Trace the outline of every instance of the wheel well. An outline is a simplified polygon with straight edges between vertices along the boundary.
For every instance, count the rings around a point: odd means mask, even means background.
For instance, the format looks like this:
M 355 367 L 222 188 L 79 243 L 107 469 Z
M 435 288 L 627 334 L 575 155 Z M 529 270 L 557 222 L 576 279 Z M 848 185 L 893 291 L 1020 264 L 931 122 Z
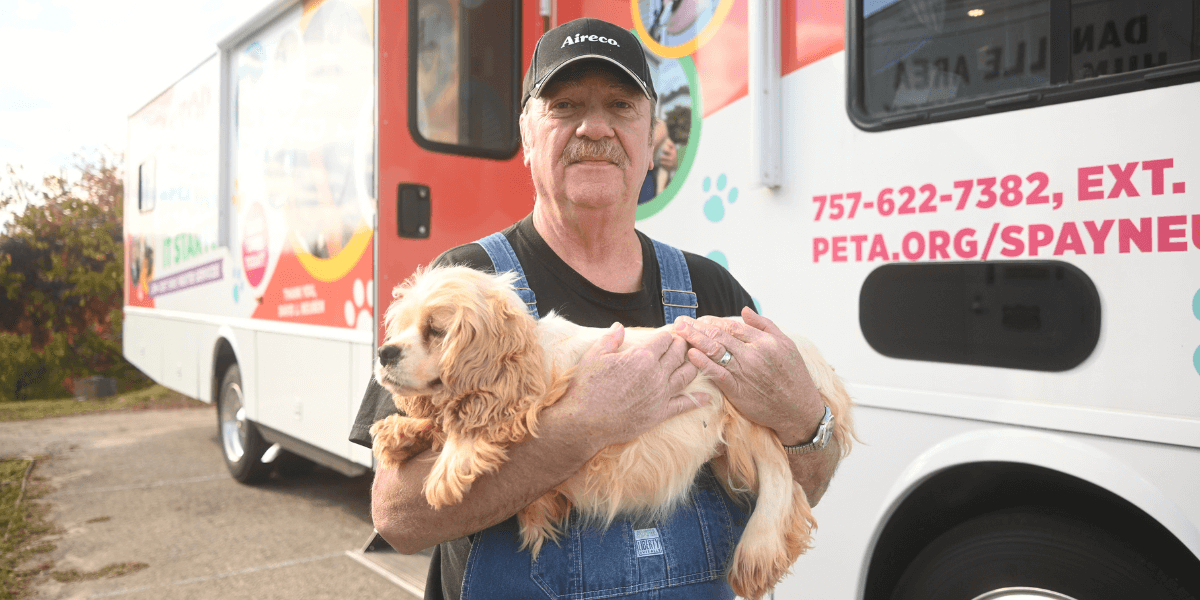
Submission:
M 1033 506 L 1065 512 L 1112 533 L 1173 577 L 1194 596 L 1200 597 L 1200 561 L 1169 531 L 1142 510 L 1115 494 L 1076 477 L 1034 465 L 1004 462 L 985 462 L 955 466 L 936 473 L 905 498 L 883 528 L 870 560 L 863 600 L 887 600 L 907 567 L 922 549 L 940 535 L 966 520 L 999 510 L 1023 506 Z
M 212 377 L 212 401 L 216 403 L 219 396 L 221 383 L 225 373 L 229 366 L 237 363 L 237 358 L 230 343 L 224 338 L 219 338 L 214 351 L 214 357 Z

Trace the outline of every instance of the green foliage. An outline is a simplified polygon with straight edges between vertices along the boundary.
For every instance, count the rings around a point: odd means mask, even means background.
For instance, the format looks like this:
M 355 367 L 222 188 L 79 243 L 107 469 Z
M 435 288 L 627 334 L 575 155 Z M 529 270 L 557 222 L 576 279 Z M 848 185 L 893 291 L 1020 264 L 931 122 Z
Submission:
M 120 394 L 106 398 L 78 401 L 72 397 L 53 399 L 42 399 L 0 403 L 0 422 L 26 420 L 115 411 L 129 411 L 160 409 L 205 408 L 206 404 L 159 385 L 152 385 L 144 389 Z
M 121 356 L 121 326 L 123 291 L 123 261 L 122 228 L 123 184 L 119 159 L 100 152 L 92 157 L 79 156 L 73 171 L 43 177 L 40 186 L 29 181 L 10 165 L 0 185 L 0 206 L 16 213 L 12 221 L 5 225 L 0 244 L 0 376 L 0 400 L 68 396 L 73 379 L 99 374 L 147 383 Z

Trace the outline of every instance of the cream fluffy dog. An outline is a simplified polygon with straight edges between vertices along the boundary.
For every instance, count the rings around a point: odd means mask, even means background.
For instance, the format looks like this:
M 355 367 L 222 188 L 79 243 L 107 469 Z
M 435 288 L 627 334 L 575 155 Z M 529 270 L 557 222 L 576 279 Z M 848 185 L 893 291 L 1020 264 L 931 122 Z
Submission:
M 458 504 L 478 476 L 496 470 L 507 458 L 507 448 L 537 433 L 538 414 L 563 396 L 574 366 L 606 329 L 581 327 L 552 314 L 535 321 L 512 288 L 512 274 L 491 275 L 463 267 L 448 267 L 419 272 L 392 292 L 396 299 L 385 314 L 386 339 L 376 363 L 375 379 L 391 392 L 403 415 L 393 415 L 373 425 L 374 453 L 381 467 L 392 468 L 430 447 L 439 453 L 423 488 L 433 508 Z M 757 599 L 773 588 L 810 544 L 814 522 L 806 495 L 793 478 L 786 454 L 773 431 L 745 419 L 728 400 L 718 400 L 670 419 L 630 442 L 605 448 L 569 479 L 518 513 L 523 548 L 530 547 L 535 558 L 546 540 L 553 540 L 572 508 L 610 523 L 617 514 L 667 516 L 686 498 L 699 469 L 711 460 L 718 477 L 733 496 L 751 494 L 758 499 L 735 553 L 728 577 L 733 590 L 744 598 Z M 851 401 L 833 370 L 809 341 L 794 337 L 812 379 L 836 418 L 834 437 L 846 453 L 852 438 Z M 722 398 L 716 387 L 701 374 L 682 393 L 707 392 L 713 399 Z M 625 344 L 653 335 L 658 330 L 628 328 Z

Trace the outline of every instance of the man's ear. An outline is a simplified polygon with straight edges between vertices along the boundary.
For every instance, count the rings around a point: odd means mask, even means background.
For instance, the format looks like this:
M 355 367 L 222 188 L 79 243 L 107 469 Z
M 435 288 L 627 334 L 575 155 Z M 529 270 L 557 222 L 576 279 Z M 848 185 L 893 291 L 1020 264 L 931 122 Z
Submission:
M 522 111 L 519 117 L 519 126 L 524 164 L 527 168 L 531 166 L 530 159 L 532 153 L 527 132 L 527 112 Z

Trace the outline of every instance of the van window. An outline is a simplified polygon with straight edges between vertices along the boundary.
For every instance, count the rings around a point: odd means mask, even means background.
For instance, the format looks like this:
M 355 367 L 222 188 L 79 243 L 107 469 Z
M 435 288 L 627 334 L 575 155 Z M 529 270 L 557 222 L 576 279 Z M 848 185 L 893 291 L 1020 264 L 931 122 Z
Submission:
M 155 206 L 156 195 L 155 182 L 155 164 L 153 158 L 138 165 L 138 187 L 137 196 L 138 208 L 140 212 L 146 212 L 152 210 Z
M 435 151 L 506 159 L 517 151 L 519 139 L 516 112 L 521 74 L 519 1 L 511 0 L 412 0 L 410 4 L 409 47 L 409 126 L 415 140 L 422 146 Z
M 1044 371 L 1066 371 L 1079 365 L 1093 353 L 1100 335 L 1102 305 L 1093 281 L 1079 267 L 1060 261 L 996 261 L 991 262 L 895 263 L 881 266 L 867 276 L 860 291 L 859 317 L 862 334 L 875 351 L 893 358 Z
M 1167 0 L 1151 3 L 1134 0 L 856 0 L 847 46 L 850 57 L 848 108 L 853 121 L 863 129 L 878 130 L 1139 90 L 1200 80 L 1200 0 Z

